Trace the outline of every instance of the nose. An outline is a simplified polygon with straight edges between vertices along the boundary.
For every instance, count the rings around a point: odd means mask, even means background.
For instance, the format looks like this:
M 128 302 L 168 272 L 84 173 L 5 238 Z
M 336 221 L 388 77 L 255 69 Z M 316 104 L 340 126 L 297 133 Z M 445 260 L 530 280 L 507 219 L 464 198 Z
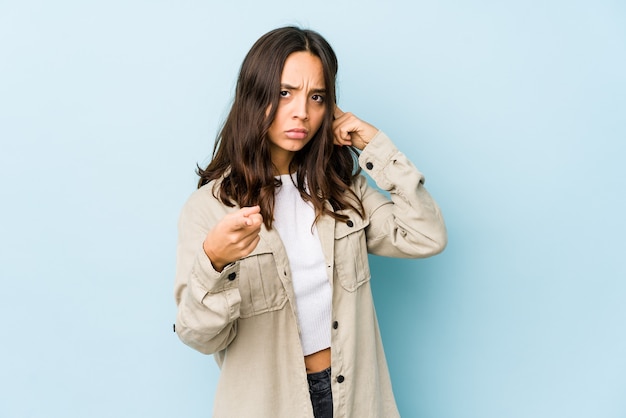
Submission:
M 292 116 L 294 119 L 308 120 L 308 105 L 307 96 L 301 95 L 292 101 L 293 105 Z

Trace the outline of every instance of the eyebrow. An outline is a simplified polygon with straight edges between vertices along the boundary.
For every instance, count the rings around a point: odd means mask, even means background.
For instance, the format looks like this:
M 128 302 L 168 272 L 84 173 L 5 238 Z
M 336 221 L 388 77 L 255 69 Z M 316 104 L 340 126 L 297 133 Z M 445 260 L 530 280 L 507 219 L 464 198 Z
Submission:
M 289 84 L 281 83 L 281 88 L 291 90 L 298 90 L 301 88 L 290 85 Z M 313 88 L 315 89 L 311 89 L 310 93 L 317 93 L 315 94 L 322 93 L 326 93 L 326 89 L 324 88 Z

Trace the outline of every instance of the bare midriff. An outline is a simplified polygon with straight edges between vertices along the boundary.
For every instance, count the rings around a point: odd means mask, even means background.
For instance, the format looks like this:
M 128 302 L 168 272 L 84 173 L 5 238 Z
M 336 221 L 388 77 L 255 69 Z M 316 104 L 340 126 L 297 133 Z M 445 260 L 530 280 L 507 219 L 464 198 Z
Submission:
M 325 370 L 331 366 L 331 351 L 330 347 L 320 351 L 306 356 L 304 358 L 306 370 L 307 373 L 314 373 Z

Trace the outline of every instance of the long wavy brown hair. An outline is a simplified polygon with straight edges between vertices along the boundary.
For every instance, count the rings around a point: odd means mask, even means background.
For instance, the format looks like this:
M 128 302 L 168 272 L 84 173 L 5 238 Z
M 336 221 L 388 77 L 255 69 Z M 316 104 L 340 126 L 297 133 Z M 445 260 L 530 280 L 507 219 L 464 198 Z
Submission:
M 240 207 L 259 205 L 266 227 L 271 228 L 273 220 L 275 189 L 281 185 L 275 176 L 277 172 L 272 163 L 268 130 L 274 119 L 278 107 L 281 77 L 285 61 L 293 52 L 307 51 L 321 59 L 326 90 L 324 119 L 318 131 L 303 149 L 294 154 L 290 166 L 290 172 L 296 172 L 296 184 L 303 200 L 311 202 L 315 209 L 317 219 L 324 214 L 345 222 L 348 217 L 335 211 L 346 209 L 351 209 L 364 216 L 362 203 L 350 187 L 361 170 L 356 162 L 358 151 L 352 147 L 341 147 L 333 144 L 332 127 L 336 102 L 335 84 L 338 67 L 336 55 L 327 41 L 318 32 L 292 27 L 286 27 L 273 30 L 264 35 L 254 44 L 242 63 L 237 83 L 233 105 L 217 138 L 211 161 L 205 169 L 197 168 L 199 177 L 198 188 L 214 180 L 222 180 L 216 182 L 212 193 L 224 204 L 232 208 L 237 203 Z

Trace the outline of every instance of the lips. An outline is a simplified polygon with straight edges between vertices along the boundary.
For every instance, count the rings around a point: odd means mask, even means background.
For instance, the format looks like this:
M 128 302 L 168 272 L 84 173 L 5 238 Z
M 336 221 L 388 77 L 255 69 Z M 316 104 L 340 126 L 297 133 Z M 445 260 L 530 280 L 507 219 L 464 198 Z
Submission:
M 308 134 L 308 130 L 301 128 L 296 128 L 285 131 L 285 136 L 286 134 L 287 138 L 294 139 L 304 139 L 306 138 Z

